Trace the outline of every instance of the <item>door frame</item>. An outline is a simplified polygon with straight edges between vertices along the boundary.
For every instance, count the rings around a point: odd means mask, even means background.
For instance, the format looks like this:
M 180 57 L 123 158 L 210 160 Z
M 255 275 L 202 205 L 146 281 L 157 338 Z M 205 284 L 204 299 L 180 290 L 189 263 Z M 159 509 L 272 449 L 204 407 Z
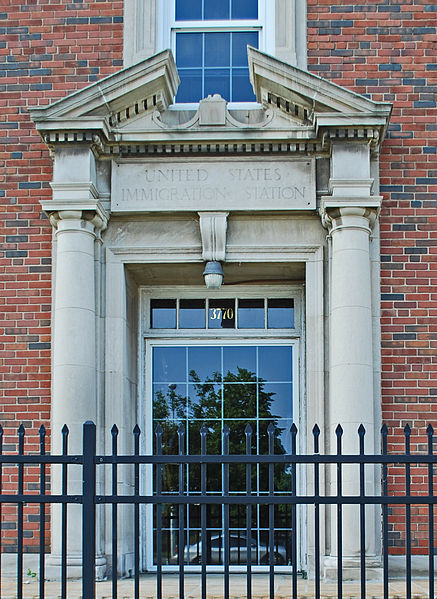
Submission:
M 204 287 L 196 286 L 168 286 L 143 288 L 141 299 L 141 364 L 139 371 L 143 379 L 140 385 L 142 398 L 138 403 L 138 421 L 142 423 L 144 444 L 141 450 L 152 453 L 153 434 L 152 427 L 152 379 L 151 375 L 152 355 L 152 348 L 157 346 L 218 345 L 269 345 L 276 344 L 293 346 L 293 420 L 300 430 L 299 447 L 306 447 L 305 422 L 305 353 L 303 295 L 302 285 L 273 285 L 245 286 L 235 285 L 230 289 L 208 290 Z M 214 297 L 218 298 L 233 297 L 249 298 L 258 297 L 293 297 L 295 301 L 295 325 L 293 329 L 251 329 L 203 330 L 182 329 L 162 330 L 149 328 L 150 316 L 148 308 L 150 298 L 171 297 L 179 298 L 202 297 Z M 141 530 L 142 563 L 145 570 L 152 571 L 156 568 L 153 563 L 152 505 L 144 506 Z M 303 569 L 306 552 L 304 529 L 305 525 L 306 511 L 298 507 L 297 529 L 298 563 L 298 570 Z M 145 472 L 145 476 L 141 477 L 142 487 L 141 492 L 148 494 L 153 492 L 153 477 Z M 301 468 L 297 480 L 298 490 L 305 488 L 306 470 Z M 208 566 L 208 571 L 222 571 L 222 566 Z M 290 572 L 290 566 L 277 566 L 278 571 Z M 253 566 L 254 571 L 265 571 L 266 566 Z M 241 571 L 245 567 L 239 566 L 231 566 L 231 571 Z M 176 570 L 175 566 L 164 566 L 169 571 Z M 200 566 L 185 566 L 195 571 Z

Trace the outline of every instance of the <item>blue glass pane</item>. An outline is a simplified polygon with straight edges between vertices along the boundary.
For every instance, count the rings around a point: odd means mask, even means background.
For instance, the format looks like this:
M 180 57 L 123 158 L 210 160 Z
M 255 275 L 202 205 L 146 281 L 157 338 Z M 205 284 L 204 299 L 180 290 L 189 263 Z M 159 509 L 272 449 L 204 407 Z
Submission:
M 219 94 L 228 101 L 231 101 L 230 92 L 230 69 L 205 69 L 204 93 L 204 97 L 215 94 Z
M 221 419 L 222 415 L 221 386 L 219 385 L 207 384 L 188 385 L 189 403 L 189 412 L 190 418 L 197 419 Z
M 175 7 L 175 15 L 176 21 L 185 20 L 202 20 L 202 0 L 176 0 Z
M 238 305 L 238 328 L 264 328 L 264 299 L 240 299 Z
M 260 346 L 258 359 L 259 361 L 259 377 L 266 381 L 278 382 L 283 381 L 292 381 L 292 347 L 288 346 Z
M 260 402 L 260 410 L 259 417 L 262 418 L 270 417 L 277 418 L 292 418 L 292 383 L 267 383 L 265 384 L 260 384 L 260 394 L 261 390 L 268 395 L 268 399 L 270 415 L 263 415 Z
M 167 328 L 172 329 L 176 328 L 176 300 L 170 300 L 165 299 L 161 300 L 151 300 L 151 328 Z
M 204 0 L 204 20 L 226 20 L 230 18 L 230 13 L 229 0 Z
M 233 88 L 232 101 L 237 102 L 252 102 L 256 101 L 256 97 L 253 91 L 249 78 L 249 73 L 248 69 L 244 68 L 240 68 L 238 69 L 233 69 L 232 74 L 232 84 Z
M 218 33 L 205 33 L 205 67 L 215 67 L 219 66 L 230 67 L 230 33 Z
M 231 7 L 231 19 L 258 19 L 258 0 L 232 0 Z
M 291 435 L 289 431 L 292 424 L 292 420 L 282 420 L 278 423 L 277 421 L 272 421 L 275 426 L 274 437 L 274 454 L 291 454 Z M 259 443 L 260 447 L 259 454 L 268 453 L 268 434 L 267 430 L 270 423 L 268 420 L 259 422 Z M 267 490 L 268 486 L 265 484 L 268 480 L 268 476 L 261 476 L 261 472 L 259 477 L 260 483 L 263 479 L 265 485 L 264 489 L 261 487 L 262 490 Z
M 187 410 L 186 385 L 168 384 L 169 385 L 155 384 L 153 387 L 153 418 L 166 420 L 171 419 L 185 419 L 187 415 Z
M 188 373 L 190 381 L 204 381 L 221 380 L 221 348 L 213 346 L 188 347 Z
M 176 98 L 176 102 L 198 102 L 203 97 L 202 90 L 202 69 L 179 69 L 180 84 L 178 90 Z
M 282 299 L 268 299 L 268 328 L 294 328 L 294 299 L 284 298 Z
M 232 66 L 248 66 L 247 49 L 248 45 L 258 48 L 258 32 L 234 32 L 232 35 Z
M 202 67 L 202 33 L 178 33 L 176 36 L 176 63 L 179 68 L 183 68 Z
M 155 347 L 153 350 L 153 382 L 164 382 L 173 383 L 186 381 L 185 357 L 186 351 L 184 347 Z
M 223 348 L 223 371 L 225 380 L 230 381 L 237 379 L 240 381 L 251 381 L 256 373 L 256 347 L 244 346 L 229 346 Z
M 223 399 L 224 418 L 237 419 L 255 418 L 257 409 L 257 393 L 256 384 L 248 383 L 235 383 L 237 384 L 225 385 L 224 384 Z
M 193 299 L 191 300 L 180 300 L 179 323 L 179 328 L 205 328 L 206 325 L 205 320 L 205 300 L 201 299 Z

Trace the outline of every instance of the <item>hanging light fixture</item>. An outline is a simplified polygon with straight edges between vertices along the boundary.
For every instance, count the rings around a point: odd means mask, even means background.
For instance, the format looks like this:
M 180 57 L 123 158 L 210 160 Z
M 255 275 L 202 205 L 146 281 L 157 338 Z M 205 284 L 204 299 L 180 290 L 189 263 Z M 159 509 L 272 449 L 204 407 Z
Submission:
M 205 269 L 203 273 L 205 284 L 208 289 L 218 289 L 222 285 L 224 274 L 222 266 L 219 261 L 208 261 L 206 264 Z

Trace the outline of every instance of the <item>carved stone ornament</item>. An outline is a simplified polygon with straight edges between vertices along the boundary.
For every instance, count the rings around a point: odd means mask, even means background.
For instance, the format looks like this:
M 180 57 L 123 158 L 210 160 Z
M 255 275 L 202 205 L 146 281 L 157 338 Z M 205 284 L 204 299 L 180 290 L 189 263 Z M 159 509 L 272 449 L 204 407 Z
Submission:
M 202 244 L 202 259 L 207 262 L 210 261 L 225 261 L 226 248 L 227 219 L 229 212 L 199 212 L 199 220 Z

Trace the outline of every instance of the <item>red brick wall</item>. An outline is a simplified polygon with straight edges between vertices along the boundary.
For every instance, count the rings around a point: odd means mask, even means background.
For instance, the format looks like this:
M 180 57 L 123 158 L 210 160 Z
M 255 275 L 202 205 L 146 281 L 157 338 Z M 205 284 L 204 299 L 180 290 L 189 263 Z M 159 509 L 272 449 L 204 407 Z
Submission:
M 4 429 L 3 445 L 5 450 L 16 449 L 18 423 L 23 422 L 26 428 L 26 451 L 38 451 L 38 429 L 41 423 L 48 425 L 50 417 L 51 227 L 40 209 L 39 201 L 50 196 L 49 182 L 52 176 L 52 163 L 48 150 L 30 121 L 28 107 L 49 103 L 122 68 L 122 25 L 123 5 L 122 0 L 25 0 L 2 0 L 0 8 L 0 149 L 1 172 L 0 193 L 0 422 Z M 16 508 L 4 506 L 3 538 L 12 550 L 16 543 Z M 25 531 L 26 542 L 36 547 L 38 540 L 32 531 L 39 517 L 31 511 L 36 509 L 30 506 Z M 4 490 L 17 479 L 16 469 L 3 476 Z
M 403 427 L 408 423 L 412 426 L 411 451 L 426 451 L 425 425 L 432 423 L 437 431 L 437 161 L 436 151 L 437 131 L 437 3 L 424 0 L 377 0 L 354 2 L 339 0 L 308 0 L 308 44 L 309 70 L 378 101 L 393 102 L 394 108 L 388 133 L 381 150 L 381 190 L 384 200 L 381 215 L 381 245 L 382 377 L 383 419 L 389 428 L 389 451 L 404 451 Z M 403 550 L 405 543 L 405 514 L 403 508 L 393 508 L 391 539 L 394 552 Z M 420 508 L 413 508 L 414 549 L 426 552 L 428 533 Z M 391 491 L 404 489 L 405 481 L 403 468 L 391 471 Z M 426 492 L 423 469 L 414 471 L 414 489 Z

